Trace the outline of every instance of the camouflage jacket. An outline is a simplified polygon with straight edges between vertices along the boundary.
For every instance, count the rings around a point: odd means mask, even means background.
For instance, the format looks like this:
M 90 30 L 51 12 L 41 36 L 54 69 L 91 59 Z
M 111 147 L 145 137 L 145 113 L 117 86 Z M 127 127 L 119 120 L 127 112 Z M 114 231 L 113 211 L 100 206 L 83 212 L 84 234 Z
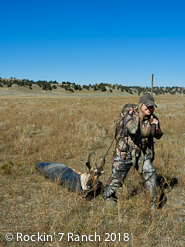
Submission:
M 130 158 L 131 157 L 131 153 L 134 149 L 137 150 L 138 155 L 138 157 L 141 150 L 145 153 L 147 152 L 147 149 L 154 152 L 153 143 L 153 138 L 151 135 L 151 123 L 154 117 L 158 120 L 158 118 L 153 114 L 151 115 L 146 117 L 142 117 L 142 115 L 139 110 L 139 106 L 135 104 L 126 104 L 123 108 L 120 114 L 117 119 L 116 123 L 115 132 L 115 137 L 117 140 L 116 147 L 116 151 L 115 149 L 116 154 L 123 158 L 127 158 L 126 157 Z M 163 133 L 162 132 L 160 128 L 160 124 L 158 122 L 158 128 L 154 136 L 155 138 L 160 139 Z

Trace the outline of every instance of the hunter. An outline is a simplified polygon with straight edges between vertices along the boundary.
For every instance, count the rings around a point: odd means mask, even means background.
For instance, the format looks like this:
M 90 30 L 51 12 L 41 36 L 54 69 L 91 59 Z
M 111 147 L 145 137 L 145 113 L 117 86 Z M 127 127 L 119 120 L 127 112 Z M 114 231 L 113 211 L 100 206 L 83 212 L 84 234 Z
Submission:
M 153 137 L 160 139 L 163 134 L 160 128 L 159 120 L 153 113 L 156 106 L 154 99 L 150 94 L 146 94 L 141 96 L 139 100 L 139 105 L 133 104 L 126 104 L 118 117 L 115 129 L 115 138 L 117 141 L 115 150 L 113 156 L 112 173 L 104 189 L 103 196 L 104 200 L 110 202 L 115 205 L 117 202 L 115 194 L 116 190 L 121 187 L 129 171 L 132 166 L 137 170 L 141 177 L 144 181 L 144 187 L 146 191 L 147 202 L 151 204 L 151 208 L 157 208 L 157 201 L 160 191 L 157 179 L 157 174 L 152 162 L 154 158 L 154 152 Z

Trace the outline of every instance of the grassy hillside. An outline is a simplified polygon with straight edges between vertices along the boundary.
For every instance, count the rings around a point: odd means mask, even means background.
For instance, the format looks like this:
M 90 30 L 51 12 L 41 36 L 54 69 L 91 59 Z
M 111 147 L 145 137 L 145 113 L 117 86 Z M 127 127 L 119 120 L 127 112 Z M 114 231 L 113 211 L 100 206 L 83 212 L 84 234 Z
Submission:
M 10 79 L 0 78 L 0 96 L 2 92 L 1 88 L 2 89 L 8 89 L 15 88 L 20 91 L 27 91 L 27 94 L 37 92 L 37 93 L 42 91 L 47 92 L 52 95 L 55 93 L 64 93 L 62 92 L 75 94 L 82 93 L 92 94 L 94 95 L 98 93 L 103 93 L 116 94 L 118 93 L 123 95 L 127 94 L 132 95 L 139 95 L 148 93 L 152 92 L 150 87 L 128 86 L 126 82 L 124 85 L 114 84 L 103 83 L 95 84 L 91 85 L 91 84 L 82 86 L 68 81 L 66 82 L 59 83 L 56 81 L 49 81 L 42 80 L 36 81 L 25 79 L 19 80 L 21 79 L 12 78 Z M 178 94 L 185 94 L 185 87 L 180 87 L 175 86 L 171 87 L 153 87 L 153 95 L 162 95 L 169 94 L 173 95 Z M 12 91 L 13 94 L 13 90 Z
M 59 162 L 81 171 L 86 171 L 85 163 L 90 152 L 96 152 L 93 162 L 99 162 L 98 156 L 105 154 L 111 142 L 113 134 L 114 121 L 125 103 L 138 103 L 139 96 L 127 97 L 67 97 L 63 98 L 31 97 L 2 97 L 0 103 L 0 187 L 0 212 L 1 216 L 0 231 L 0 240 L 1 246 L 84 246 L 132 246 L 183 246 L 185 239 L 185 205 L 184 201 L 185 191 L 185 168 L 184 164 L 185 154 L 184 142 L 185 132 L 185 97 L 182 95 L 155 96 L 155 100 L 158 107 L 155 113 L 159 117 L 164 135 L 161 140 L 155 140 L 156 157 L 154 163 L 157 173 L 164 178 L 163 188 L 167 197 L 167 202 L 157 215 L 152 213 L 145 204 L 145 194 L 139 174 L 131 169 L 122 188 L 118 193 L 118 203 L 117 207 L 111 207 L 105 203 L 101 196 L 96 197 L 89 201 L 43 177 L 35 169 L 35 164 L 40 161 Z M 99 179 L 105 184 L 111 172 L 112 154 L 114 147 L 112 147 L 107 157 L 105 167 L 105 174 Z M 18 232 L 24 235 L 36 235 L 36 241 L 26 241 L 29 237 L 25 237 L 25 241 L 15 241 L 15 237 Z M 12 233 L 14 237 L 13 241 L 5 241 L 5 233 Z M 80 239 L 82 235 L 92 235 L 93 242 Z M 76 241 L 67 238 L 68 233 L 76 234 Z M 38 241 L 37 237 L 39 232 L 43 237 Z M 100 239 L 95 239 L 95 234 L 100 235 Z M 64 233 L 63 239 L 59 241 L 62 235 L 58 233 Z M 48 239 L 46 235 L 52 235 Z

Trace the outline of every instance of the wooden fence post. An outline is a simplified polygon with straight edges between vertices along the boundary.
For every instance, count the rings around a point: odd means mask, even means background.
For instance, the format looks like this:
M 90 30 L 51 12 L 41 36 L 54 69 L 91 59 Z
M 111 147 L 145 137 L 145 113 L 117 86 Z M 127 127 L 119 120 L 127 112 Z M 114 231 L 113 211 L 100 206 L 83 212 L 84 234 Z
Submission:
M 154 74 L 152 74 L 151 89 L 151 94 L 153 97 L 153 80 Z

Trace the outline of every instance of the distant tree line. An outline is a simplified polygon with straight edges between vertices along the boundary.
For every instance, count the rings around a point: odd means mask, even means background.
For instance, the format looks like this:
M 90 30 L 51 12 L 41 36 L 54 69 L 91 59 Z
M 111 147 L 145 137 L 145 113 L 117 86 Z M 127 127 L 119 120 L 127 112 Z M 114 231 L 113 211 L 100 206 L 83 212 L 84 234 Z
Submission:
M 32 85 L 37 85 L 44 90 L 48 91 L 49 90 L 57 89 L 57 87 L 60 87 L 66 90 L 74 93 L 76 91 L 80 91 L 83 89 L 97 91 L 105 92 L 107 91 L 112 93 L 116 90 L 120 91 L 121 92 L 126 92 L 130 94 L 137 94 L 137 95 L 149 93 L 151 92 L 151 88 L 149 87 L 130 86 L 126 86 L 115 84 L 111 84 L 100 82 L 102 83 L 91 85 L 92 84 L 82 86 L 68 81 L 64 81 L 61 83 L 57 82 L 56 80 L 52 81 L 41 80 L 35 81 L 27 79 L 17 79 L 12 77 L 9 79 L 2 79 L 0 76 L 0 87 L 2 87 L 4 83 L 7 87 L 11 87 L 14 84 L 32 89 Z M 153 90 L 154 95 L 169 94 L 185 94 L 185 87 L 180 87 L 175 86 L 171 87 L 154 87 Z
M 50 90 L 55 89 L 58 87 L 55 85 L 59 83 L 56 81 L 50 81 L 48 82 L 44 80 L 40 80 L 35 82 L 35 81 L 27 79 L 21 79 L 23 80 L 17 79 L 16 80 L 15 76 L 13 80 L 12 76 L 9 80 L 7 79 L 1 79 L 0 77 L 0 83 L 2 87 L 2 84 L 7 85 L 7 87 L 11 87 L 13 84 L 17 84 L 17 85 L 26 87 L 26 86 L 30 88 L 28 89 L 32 89 L 32 85 L 34 85 L 34 84 L 39 86 L 40 87 L 44 90 Z

